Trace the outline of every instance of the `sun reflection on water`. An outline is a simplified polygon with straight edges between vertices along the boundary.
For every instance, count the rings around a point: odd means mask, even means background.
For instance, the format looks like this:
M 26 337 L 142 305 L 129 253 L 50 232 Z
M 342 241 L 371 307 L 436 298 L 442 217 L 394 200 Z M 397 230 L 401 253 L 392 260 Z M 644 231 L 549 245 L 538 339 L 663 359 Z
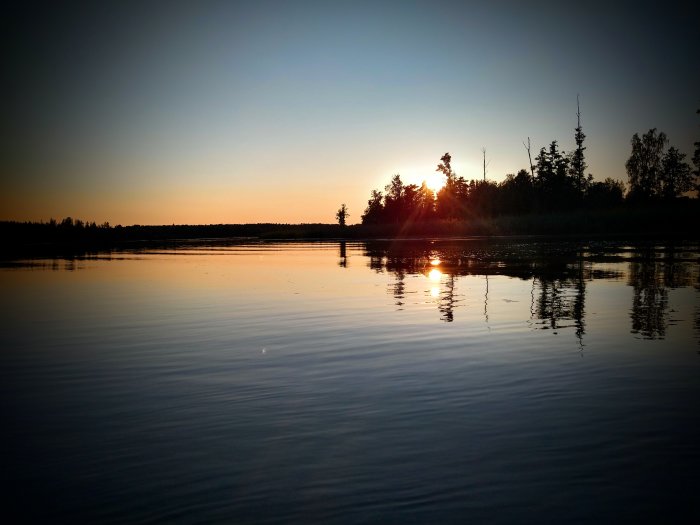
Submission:
M 428 272 L 426 276 L 431 282 L 436 284 L 432 284 L 429 290 L 430 295 L 432 298 L 436 298 L 440 296 L 440 289 L 439 284 L 443 275 L 442 271 L 436 266 L 440 264 L 440 259 L 435 259 L 430 261 L 430 263 L 433 267 Z

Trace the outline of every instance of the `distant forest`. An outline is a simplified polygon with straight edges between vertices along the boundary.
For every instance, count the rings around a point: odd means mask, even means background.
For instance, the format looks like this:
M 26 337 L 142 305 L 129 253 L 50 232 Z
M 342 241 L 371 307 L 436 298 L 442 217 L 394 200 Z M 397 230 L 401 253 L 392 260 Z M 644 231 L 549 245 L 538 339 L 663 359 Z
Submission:
M 529 169 L 522 169 L 515 174 L 508 174 L 502 183 L 487 180 L 485 168 L 483 180 L 467 180 L 453 172 L 451 155 L 445 152 L 435 170 L 445 175 L 445 184 L 436 194 L 426 185 L 404 184 L 399 174 L 395 174 L 383 191 L 373 190 L 361 219 L 363 225 L 373 225 L 427 223 L 437 221 L 482 221 L 498 217 L 511 216 L 554 214 L 565 212 L 618 209 L 622 207 L 638 207 L 669 206 L 681 199 L 690 199 L 688 193 L 698 189 L 700 174 L 700 142 L 696 142 L 693 159 L 694 169 L 685 161 L 686 155 L 673 146 L 669 147 L 666 134 L 653 129 L 642 135 L 634 134 L 631 141 L 632 150 L 625 166 L 628 177 L 628 191 L 623 182 L 609 178 L 595 182 L 592 175 L 587 172 L 585 139 L 578 111 L 578 126 L 573 130 L 576 147 L 571 153 L 560 151 L 557 139 L 540 149 L 533 163 L 529 139 L 525 146 L 530 160 Z

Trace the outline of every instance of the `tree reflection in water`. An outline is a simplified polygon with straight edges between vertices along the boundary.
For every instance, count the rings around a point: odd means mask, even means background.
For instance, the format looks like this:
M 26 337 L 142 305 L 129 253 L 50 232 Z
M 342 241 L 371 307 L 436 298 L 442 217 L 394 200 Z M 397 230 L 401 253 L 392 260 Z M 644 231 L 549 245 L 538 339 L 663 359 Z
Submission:
M 678 251 L 672 247 L 624 247 L 613 243 L 527 242 L 471 240 L 467 241 L 421 241 L 367 242 L 362 247 L 371 269 L 392 274 L 394 279 L 387 287 L 400 309 L 406 305 L 406 276 L 420 274 L 427 277 L 439 267 L 440 278 L 435 281 L 439 288 L 437 307 L 442 321 L 454 322 L 455 310 L 465 302 L 457 291 L 460 278 L 471 276 L 484 276 L 484 321 L 489 322 L 489 277 L 499 275 L 532 281 L 530 316 L 533 328 L 556 331 L 567 328 L 573 328 L 581 346 L 586 332 L 586 303 L 587 283 L 597 279 L 617 280 L 625 279 L 633 289 L 631 315 L 632 332 L 651 339 L 665 336 L 669 322 L 669 288 L 694 286 L 700 291 L 697 247 Z M 695 328 L 700 333 L 700 313 L 695 318 Z M 615 270 L 604 263 L 615 262 Z M 439 260 L 439 266 L 430 265 Z
M 338 265 L 343 268 L 347 268 L 347 249 L 346 242 L 342 240 L 339 244 L 339 258 Z
M 533 281 L 533 298 L 536 297 L 534 311 L 531 315 L 532 320 L 539 321 L 540 327 L 551 329 L 555 331 L 573 326 L 580 345 L 583 346 L 583 336 L 585 332 L 585 308 L 586 282 L 592 280 L 591 263 L 584 261 L 580 252 L 575 255 L 575 261 L 559 261 L 539 270 L 534 272 Z M 618 274 L 608 272 L 605 276 L 615 278 Z
M 632 333 L 638 334 L 647 339 L 665 338 L 668 325 L 675 323 L 669 316 L 669 289 L 679 288 L 697 285 L 700 272 L 698 271 L 697 258 L 689 257 L 683 252 L 679 252 L 674 245 L 664 247 L 649 246 L 639 251 L 639 256 L 630 262 L 629 267 L 628 283 L 633 289 L 633 299 L 631 312 L 632 328 Z

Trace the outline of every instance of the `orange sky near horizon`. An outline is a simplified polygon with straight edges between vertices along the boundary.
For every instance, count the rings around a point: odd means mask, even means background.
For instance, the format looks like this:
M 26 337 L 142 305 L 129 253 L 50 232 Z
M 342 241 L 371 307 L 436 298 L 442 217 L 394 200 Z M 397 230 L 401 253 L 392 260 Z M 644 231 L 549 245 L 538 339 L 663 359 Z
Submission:
M 275 1 L 143 6 L 98 3 L 81 7 L 13 5 L 4 14 L 6 61 L 0 130 L 0 220 L 45 221 L 67 217 L 110 224 L 333 223 L 340 204 L 347 204 L 350 224 L 359 222 L 372 189 L 382 190 L 396 172 L 406 184 L 432 177 L 443 153 L 450 152 L 457 175 L 469 180 L 483 178 L 482 148 L 486 149 L 488 179 L 496 182 L 530 165 L 523 143 L 531 138 L 533 158 L 554 139 L 565 152 L 573 150 L 577 94 L 580 98 L 588 171 L 597 181 L 610 177 L 627 183 L 625 167 L 632 135 L 655 127 L 667 134 L 671 144 L 692 158 L 694 141 L 700 140 L 700 70 L 694 66 L 700 50 L 695 35 L 696 8 L 658 11 L 654 6 L 590 5 L 575 7 L 522 6 L 518 1 L 486 5 L 452 1 L 411 4 L 389 1 L 325 4 L 304 0 L 290 4 Z

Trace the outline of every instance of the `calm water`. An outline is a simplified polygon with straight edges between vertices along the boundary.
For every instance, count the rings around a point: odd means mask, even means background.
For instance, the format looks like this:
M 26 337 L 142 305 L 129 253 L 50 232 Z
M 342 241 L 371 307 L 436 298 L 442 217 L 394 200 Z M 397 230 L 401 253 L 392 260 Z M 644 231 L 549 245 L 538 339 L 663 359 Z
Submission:
M 700 517 L 700 251 L 697 244 L 652 245 L 473 242 L 326 243 L 192 245 L 73 258 L 5 262 L 0 270 L 0 390 L 5 444 L 2 470 L 5 483 L 3 514 L 50 523 L 484 523 L 697 522 Z

